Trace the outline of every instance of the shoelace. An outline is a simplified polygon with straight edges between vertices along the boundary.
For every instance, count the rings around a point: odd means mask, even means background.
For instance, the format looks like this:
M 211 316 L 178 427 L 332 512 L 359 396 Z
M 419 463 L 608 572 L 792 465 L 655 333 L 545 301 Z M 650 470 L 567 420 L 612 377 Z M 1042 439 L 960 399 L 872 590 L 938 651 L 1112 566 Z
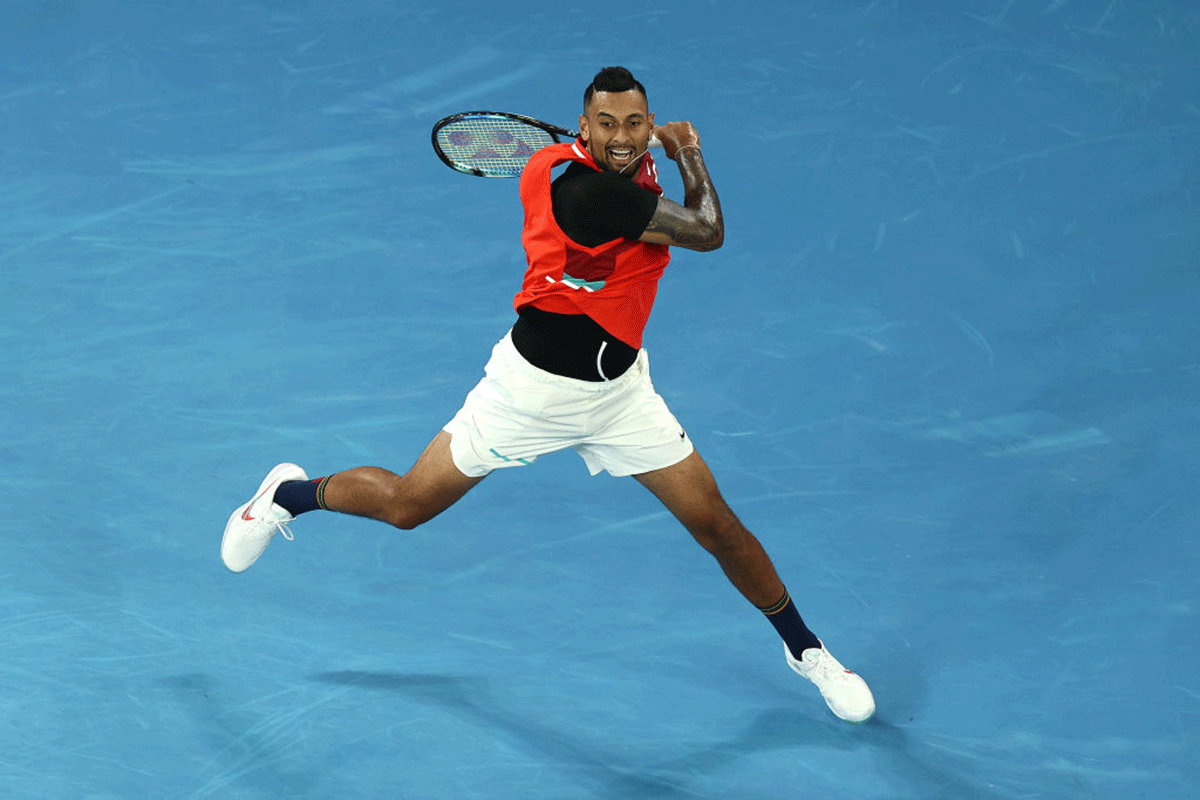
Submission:
M 830 656 L 823 653 L 816 668 L 826 680 L 840 679 L 844 680 L 846 675 L 845 669 Z
M 289 541 L 294 541 L 294 537 L 287 524 L 287 523 L 281 520 L 271 520 L 276 527 L 278 533 L 282 534 L 285 539 Z
M 845 669 L 826 651 L 822 651 L 813 665 L 809 672 L 810 679 L 817 678 L 825 680 L 845 679 L 846 673 Z

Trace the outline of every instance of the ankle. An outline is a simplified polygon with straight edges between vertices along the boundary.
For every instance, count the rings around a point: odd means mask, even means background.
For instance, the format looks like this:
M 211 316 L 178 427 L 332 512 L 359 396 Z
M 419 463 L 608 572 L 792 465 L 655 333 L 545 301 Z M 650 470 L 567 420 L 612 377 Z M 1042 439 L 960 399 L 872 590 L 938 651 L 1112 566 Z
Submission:
M 325 508 L 323 500 L 324 490 L 329 476 L 311 480 L 294 480 L 282 482 L 276 490 L 273 501 L 294 517 L 307 512 Z
M 819 639 L 804 623 L 789 595 L 785 592 L 784 596 L 776 603 L 766 608 L 760 608 L 776 630 L 795 659 L 800 659 L 803 652 L 808 649 L 820 649 L 822 645 Z

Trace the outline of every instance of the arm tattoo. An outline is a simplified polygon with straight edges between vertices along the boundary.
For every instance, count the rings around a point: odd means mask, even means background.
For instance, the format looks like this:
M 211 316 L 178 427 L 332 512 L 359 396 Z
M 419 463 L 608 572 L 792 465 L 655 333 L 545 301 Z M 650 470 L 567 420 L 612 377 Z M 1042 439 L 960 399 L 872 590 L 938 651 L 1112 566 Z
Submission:
M 665 236 L 674 244 L 690 249 L 704 251 L 717 249 L 723 244 L 724 226 L 719 199 L 699 149 L 689 147 L 678 151 L 675 156 L 685 188 L 685 200 L 683 206 L 661 198 L 658 207 L 646 230 L 647 234 Z

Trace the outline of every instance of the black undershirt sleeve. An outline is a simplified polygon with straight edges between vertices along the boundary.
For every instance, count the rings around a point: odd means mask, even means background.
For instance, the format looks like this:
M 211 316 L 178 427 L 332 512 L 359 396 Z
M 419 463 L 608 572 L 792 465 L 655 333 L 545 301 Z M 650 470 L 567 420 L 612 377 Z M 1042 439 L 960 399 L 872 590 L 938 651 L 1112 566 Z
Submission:
M 552 201 L 555 218 L 562 230 L 574 241 L 586 247 L 595 247 L 618 238 L 637 240 L 644 232 L 657 208 L 659 196 L 638 186 L 628 177 L 612 171 L 597 172 L 579 163 L 572 163 L 552 184 Z

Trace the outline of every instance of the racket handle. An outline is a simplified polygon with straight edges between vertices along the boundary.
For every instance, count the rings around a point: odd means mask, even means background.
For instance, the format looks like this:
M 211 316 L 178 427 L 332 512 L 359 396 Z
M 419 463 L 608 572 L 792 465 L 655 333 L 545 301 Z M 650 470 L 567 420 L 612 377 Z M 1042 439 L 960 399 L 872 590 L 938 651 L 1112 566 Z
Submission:
M 649 139 L 648 143 L 648 147 L 658 148 L 663 146 L 661 142 L 656 135 L 652 134 Z

